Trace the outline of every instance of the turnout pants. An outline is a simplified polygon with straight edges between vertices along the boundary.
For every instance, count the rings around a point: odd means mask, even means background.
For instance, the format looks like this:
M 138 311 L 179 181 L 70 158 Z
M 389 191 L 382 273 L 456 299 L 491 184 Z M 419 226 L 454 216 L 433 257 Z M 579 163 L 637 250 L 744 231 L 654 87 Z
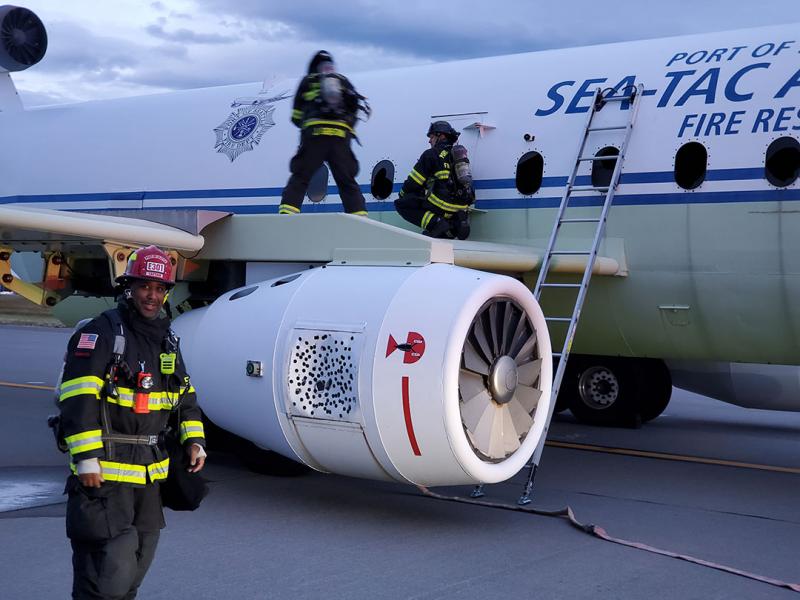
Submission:
M 395 201 L 395 207 L 398 213 L 407 221 L 422 228 L 424 234 L 432 237 L 452 239 L 456 238 L 464 240 L 469 236 L 469 220 L 466 212 L 446 213 L 429 202 L 423 197 L 411 194 L 406 194 Z
M 395 201 L 395 207 L 398 213 L 407 221 L 424 229 L 427 229 L 430 222 L 444 216 L 442 211 L 428 202 L 424 197 L 412 194 L 405 194 Z
M 301 137 L 301 143 L 296 154 L 290 161 L 291 176 L 282 193 L 280 213 L 299 213 L 311 178 L 323 163 L 327 162 L 337 185 L 346 213 L 366 214 L 365 200 L 355 179 L 359 169 L 357 160 L 351 149 L 349 137 L 323 135 L 313 136 L 305 132 Z
M 85 488 L 74 474 L 67 481 L 67 534 L 72 544 L 73 581 L 72 598 L 83 600 L 129 600 L 135 597 L 154 557 L 161 529 L 164 523 L 158 484 L 150 484 L 135 487 L 106 481 L 100 488 Z

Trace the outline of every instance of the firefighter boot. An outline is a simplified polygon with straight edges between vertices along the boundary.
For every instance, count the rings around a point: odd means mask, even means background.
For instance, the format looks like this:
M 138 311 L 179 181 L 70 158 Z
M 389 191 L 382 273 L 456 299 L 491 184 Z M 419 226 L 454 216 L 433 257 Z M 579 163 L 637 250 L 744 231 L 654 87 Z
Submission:
M 422 233 L 427 236 L 434 238 L 441 238 L 446 237 L 450 229 L 450 224 L 447 219 L 439 216 L 434 216 L 429 223 L 426 229 Z

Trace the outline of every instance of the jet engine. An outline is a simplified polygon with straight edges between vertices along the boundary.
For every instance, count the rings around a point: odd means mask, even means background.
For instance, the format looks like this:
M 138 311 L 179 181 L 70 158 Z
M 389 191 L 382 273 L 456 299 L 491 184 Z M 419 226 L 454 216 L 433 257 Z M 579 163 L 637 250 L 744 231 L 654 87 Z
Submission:
M 544 434 L 551 399 L 552 361 L 549 337 L 543 314 L 527 287 L 512 278 L 439 263 L 422 267 L 327 266 L 240 288 L 220 296 L 213 304 L 178 317 L 174 325 L 203 410 L 215 424 L 268 449 L 322 471 L 358 477 L 426 485 L 493 483 L 507 479 L 522 469 Z
M 25 8 L 8 5 L 0 6 L 0 72 L 12 72 L 24 70 L 38 63 L 45 55 L 47 48 L 47 35 L 45 27 L 36 14 Z

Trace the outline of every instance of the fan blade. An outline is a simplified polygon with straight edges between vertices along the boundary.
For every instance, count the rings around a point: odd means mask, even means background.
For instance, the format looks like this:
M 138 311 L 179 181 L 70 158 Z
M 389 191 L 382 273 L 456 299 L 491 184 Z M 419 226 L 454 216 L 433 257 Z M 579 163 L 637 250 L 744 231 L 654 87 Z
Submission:
M 35 54 L 32 52 L 28 46 L 21 46 L 17 49 L 20 54 L 23 60 L 19 61 L 25 64 L 32 64 L 35 58 Z
M 521 436 L 529 431 L 533 423 L 533 419 L 524 408 L 518 399 L 515 396 L 507 405 L 513 424 L 518 435 Z
M 493 356 L 491 348 L 487 339 L 481 316 L 479 316 L 474 322 L 473 330 L 475 337 L 484 356 L 489 363 L 493 361 Z
M 500 348 L 500 354 L 507 354 L 508 352 L 511 340 L 509 338 L 514 315 L 516 311 L 514 305 L 508 301 L 506 304 L 506 310 L 504 311 L 502 332 Z
M 461 392 L 462 399 L 465 401 L 470 399 L 485 390 L 484 379 L 478 374 L 462 368 L 459 373 L 459 388 Z
M 473 430 L 475 439 L 475 445 L 477 449 L 488 456 L 492 456 L 489 449 L 492 449 L 493 431 L 495 421 L 496 407 L 491 404 L 481 416 L 479 421 Z
M 489 442 L 489 446 L 487 454 L 491 458 L 505 458 L 503 431 L 503 410 L 499 407 L 494 407 L 493 414 L 493 419 L 491 429 L 491 436 Z
M 507 455 L 517 450 L 520 446 L 519 435 L 516 429 L 507 405 L 500 408 L 500 412 L 502 416 L 502 435 L 504 454 Z
M 489 375 L 489 364 L 484 361 L 479 354 L 470 341 L 466 340 L 463 353 L 464 359 L 464 363 L 467 369 L 485 375 Z
M 517 323 L 511 340 L 508 354 L 513 357 L 527 338 L 527 319 L 524 313 L 522 313 Z
M 501 332 L 501 322 L 498 313 L 499 307 L 497 301 L 489 306 L 489 335 L 492 345 L 493 351 L 493 357 L 499 356 L 499 339 Z
M 529 386 L 533 386 L 540 375 L 542 363 L 542 359 L 540 358 L 530 362 L 519 365 L 517 373 L 518 373 L 518 381 L 523 384 Z
M 482 392 L 462 403 L 461 410 L 462 419 L 467 428 L 477 434 L 477 428 L 488 410 L 490 409 L 495 410 L 492 404 L 491 397 L 487 391 L 483 390 Z
M 519 365 L 525 362 L 530 362 L 526 359 L 528 359 L 530 353 L 536 345 L 537 341 L 537 337 L 535 333 L 532 333 L 519 350 L 513 357 L 517 365 Z
M 518 400 L 522 406 L 530 415 L 536 408 L 542 392 L 538 389 L 520 384 L 517 387 L 512 400 Z

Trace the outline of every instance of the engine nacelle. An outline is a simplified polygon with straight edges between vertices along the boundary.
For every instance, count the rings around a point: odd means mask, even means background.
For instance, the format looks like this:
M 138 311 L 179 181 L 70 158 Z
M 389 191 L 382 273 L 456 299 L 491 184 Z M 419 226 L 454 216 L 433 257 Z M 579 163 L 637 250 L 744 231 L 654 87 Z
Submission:
M 12 72 L 24 70 L 38 63 L 45 55 L 47 48 L 47 35 L 45 27 L 37 15 L 28 9 L 10 5 L 0 6 L 0 72 Z
M 492 483 L 507 479 L 522 469 L 543 435 L 551 401 L 552 361 L 549 337 L 543 315 L 530 290 L 512 278 L 441 264 L 418 267 L 328 266 L 234 290 L 218 298 L 211 306 L 192 311 L 174 321 L 203 411 L 216 424 L 259 445 L 321 471 L 365 478 L 429 485 Z

